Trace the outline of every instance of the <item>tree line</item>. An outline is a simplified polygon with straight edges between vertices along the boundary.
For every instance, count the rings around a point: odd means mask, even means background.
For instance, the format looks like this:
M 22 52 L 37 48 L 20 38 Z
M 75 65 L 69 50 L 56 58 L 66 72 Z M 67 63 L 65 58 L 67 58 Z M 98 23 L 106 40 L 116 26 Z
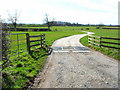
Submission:
M 102 24 L 95 25 L 93 24 L 94 25 L 90 24 L 92 25 L 88 24 L 81 24 L 75 23 L 65 22 L 59 21 L 55 21 L 55 18 L 48 17 L 50 16 L 47 14 L 45 14 L 44 22 L 46 23 L 42 24 L 28 24 L 18 23 L 20 24 L 16 23 L 19 21 L 20 13 L 20 11 L 17 10 L 13 13 L 15 14 L 12 14 L 8 12 L 8 21 L 11 23 L 8 23 L 8 26 L 14 28 L 16 30 L 17 27 L 48 27 L 48 31 L 50 31 L 50 27 L 53 26 L 106 26 Z M 112 26 L 111 23 L 110 26 Z
M 44 22 L 45 22 L 43 25 L 39 24 L 17 24 L 17 23 L 19 20 L 20 15 L 20 11 L 17 10 L 13 13 L 15 14 L 12 14 L 8 12 L 8 18 L 7 19 L 10 23 L 7 24 L 9 25 L 7 26 L 12 27 L 16 30 L 17 26 L 27 26 L 25 27 L 29 26 L 34 27 L 45 26 L 49 27 L 48 28 L 49 31 L 51 26 L 52 26 L 55 19 L 53 18 L 51 19 L 48 14 L 45 14 Z

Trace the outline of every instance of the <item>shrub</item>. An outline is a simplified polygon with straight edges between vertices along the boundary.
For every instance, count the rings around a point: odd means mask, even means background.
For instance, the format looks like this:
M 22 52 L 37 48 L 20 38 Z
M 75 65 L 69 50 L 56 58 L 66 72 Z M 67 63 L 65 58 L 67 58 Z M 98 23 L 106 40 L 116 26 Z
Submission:
M 0 69 L 2 70 L 7 66 L 7 62 L 9 61 L 7 57 L 7 55 L 8 55 L 10 51 L 9 52 L 10 46 L 10 41 L 9 37 L 10 33 L 8 28 L 7 25 L 7 24 L 1 22 L 1 18 L 0 21 L 0 52 L 1 56 L 0 57 L 3 57 L 1 59 L 3 60 L 1 61 L 2 67 Z M 2 77 L 2 79 L 3 80 L 1 80 L 0 81 L 3 81 L 2 82 L 2 87 L 4 88 L 8 86 L 9 84 L 9 86 L 13 86 L 13 84 L 12 80 L 13 80 L 11 76 L 6 72 L 2 71 L 2 73 L 0 73 L 0 76 L 3 76 Z M 1 78 L 1 77 L 0 78 L 1 79 Z
M 9 61 L 7 55 L 11 52 L 9 51 L 10 49 L 10 41 L 9 34 L 10 36 L 9 27 L 8 29 L 7 24 L 1 23 L 2 28 L 1 33 L 2 31 L 2 59 L 3 65 L 2 65 L 4 69 L 4 65 Z

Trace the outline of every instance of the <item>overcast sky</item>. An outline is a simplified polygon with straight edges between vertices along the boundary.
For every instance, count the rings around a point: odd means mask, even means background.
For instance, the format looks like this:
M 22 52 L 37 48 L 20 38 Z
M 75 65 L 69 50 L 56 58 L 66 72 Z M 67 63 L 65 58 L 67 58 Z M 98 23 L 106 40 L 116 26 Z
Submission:
M 8 16 L 7 17 L 8 10 L 11 14 L 12 13 L 16 10 L 20 11 L 21 12 L 20 14 L 19 23 L 38 23 L 42 24 L 45 17 L 45 13 L 47 13 L 50 17 L 54 17 L 55 19 L 55 21 L 64 21 L 73 23 L 86 24 L 101 24 L 99 23 L 106 24 L 118 24 L 118 1 L 120 1 L 120 0 L 1 0 L 0 3 L 0 14 L 2 18 L 6 19 Z

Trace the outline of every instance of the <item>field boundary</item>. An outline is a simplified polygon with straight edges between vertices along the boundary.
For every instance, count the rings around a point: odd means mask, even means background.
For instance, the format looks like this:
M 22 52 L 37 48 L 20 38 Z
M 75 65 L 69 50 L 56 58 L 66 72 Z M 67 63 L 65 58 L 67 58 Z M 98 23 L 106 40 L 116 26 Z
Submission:
M 45 34 L 38 35 L 34 36 L 30 36 L 27 32 L 26 36 L 27 34 L 27 47 L 29 55 L 31 52 L 31 48 L 35 46 L 40 46 L 39 49 L 42 48 L 44 48 L 45 44 L 46 46 L 45 40 L 46 36 L 45 38 Z M 29 40 L 32 38 L 34 38 L 37 37 L 41 39 L 33 40 Z M 35 44 L 31 45 L 31 42 L 39 42 L 39 44 Z M 37 49 L 37 48 L 36 47 L 36 49 Z
M 116 45 L 120 45 L 120 43 L 118 42 L 116 42 L 118 43 L 114 42 L 110 41 L 112 42 L 106 41 L 102 41 L 106 39 L 111 40 L 117 41 L 118 40 L 119 42 L 120 39 L 120 38 L 116 38 L 104 37 L 99 36 L 89 35 L 88 38 L 88 42 L 90 46 L 97 46 L 101 48 L 102 47 L 112 48 L 116 49 L 120 49 L 120 47 L 111 46 L 107 45 L 102 45 L 105 44 L 109 44 L 114 45 L 112 44 Z

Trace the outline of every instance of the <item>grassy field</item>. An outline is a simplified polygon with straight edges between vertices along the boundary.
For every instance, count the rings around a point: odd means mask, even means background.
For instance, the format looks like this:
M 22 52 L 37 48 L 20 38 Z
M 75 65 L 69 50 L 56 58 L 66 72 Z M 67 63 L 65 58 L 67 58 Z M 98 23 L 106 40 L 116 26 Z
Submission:
M 46 44 L 47 42 L 48 46 L 51 46 L 54 41 L 60 38 L 69 36 L 77 34 L 83 34 L 83 32 L 80 32 L 83 30 L 80 30 L 80 27 L 71 27 L 65 26 L 67 27 L 53 27 L 52 28 L 51 27 L 52 31 L 38 32 L 31 32 L 33 31 L 28 32 L 18 31 L 20 32 L 15 31 L 17 32 L 11 32 L 14 33 L 29 33 L 31 35 L 39 35 L 45 33 L 46 35 Z M 38 27 L 37 26 L 37 28 L 38 28 Z M 22 37 L 23 37 L 23 36 L 22 35 Z
M 94 32 L 96 36 L 108 37 L 115 38 L 119 38 L 120 34 L 120 33 L 117 32 L 120 32 L 116 29 L 97 29 L 94 28 L 89 30 L 90 32 Z M 106 55 L 110 56 L 112 58 L 116 58 L 114 59 L 120 60 L 119 54 L 120 50 L 116 49 L 101 47 L 103 48 L 95 47 L 91 47 L 91 48 L 95 50 L 99 51 Z M 88 44 L 88 36 L 84 37 L 79 41 L 82 43 L 82 44 L 88 47 L 90 47 L 90 46 Z M 119 43 L 118 42 L 120 43 L 120 41 L 116 40 L 103 39 L 102 41 L 113 42 Z M 104 45 L 118 47 L 120 47 L 119 45 L 106 44 L 102 44 Z
M 40 32 L 35 32 L 31 31 L 27 32 L 19 31 L 20 32 L 15 31 L 11 33 L 29 33 L 30 36 L 35 35 L 39 35 L 45 33 L 46 35 L 46 44 L 49 46 L 51 46 L 54 41 L 60 38 L 69 36 L 77 34 L 83 34 L 83 31 L 82 33 L 79 27 L 52 27 L 52 29 L 51 27 L 52 31 Z M 16 50 L 18 47 L 18 46 L 14 46 L 15 45 L 17 44 L 17 41 L 13 41 L 11 44 L 11 46 L 12 46 L 14 47 L 11 47 L 11 50 Z M 19 49 L 20 48 L 22 48 L 27 47 L 26 40 L 22 40 L 18 42 L 21 43 L 26 43 L 24 44 L 19 46 Z M 18 39 L 25 39 L 26 37 L 26 35 L 24 34 L 20 34 L 19 36 L 18 34 Z M 13 35 L 9 38 L 11 38 L 11 40 L 17 40 L 17 35 Z M 39 39 L 41 38 L 33 38 L 30 40 L 34 40 Z M 31 43 L 31 45 L 34 44 L 40 43 L 38 42 L 33 43 L 35 42 Z M 27 50 L 27 48 L 24 49 Z M 35 27 L 38 28 L 40 27 Z M 32 28 L 31 26 L 30 28 Z M 16 57 L 15 55 L 14 57 Z
M 116 28 L 116 29 L 120 28 L 120 27 L 104 27 L 107 28 L 112 28 L 110 29 L 114 28 L 112 29 Z

